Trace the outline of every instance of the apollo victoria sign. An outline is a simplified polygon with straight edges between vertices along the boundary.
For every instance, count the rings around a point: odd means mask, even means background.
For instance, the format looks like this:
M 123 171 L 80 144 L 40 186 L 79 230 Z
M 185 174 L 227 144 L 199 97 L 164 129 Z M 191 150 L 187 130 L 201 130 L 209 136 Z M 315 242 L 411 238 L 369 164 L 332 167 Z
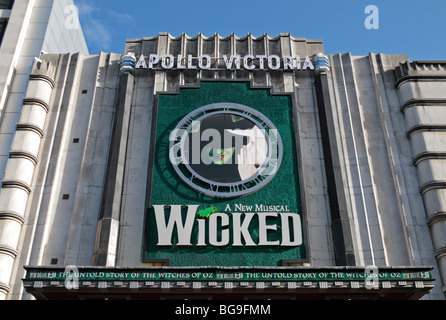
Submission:
M 156 69 L 167 70 L 208 70 L 224 68 L 228 70 L 240 70 L 242 69 L 250 71 L 257 70 L 268 70 L 275 71 L 279 70 L 290 71 L 297 71 L 314 70 L 314 64 L 308 55 L 304 60 L 300 55 L 293 56 L 285 55 L 282 57 L 275 55 L 247 55 L 243 56 L 239 55 L 225 55 L 221 58 L 216 58 L 206 54 L 198 57 L 191 55 L 176 55 L 168 54 L 161 56 L 152 53 L 146 57 L 143 53 L 136 63 L 135 69 L 139 69 L 158 70 Z M 219 60 L 223 60 L 223 63 L 219 63 Z

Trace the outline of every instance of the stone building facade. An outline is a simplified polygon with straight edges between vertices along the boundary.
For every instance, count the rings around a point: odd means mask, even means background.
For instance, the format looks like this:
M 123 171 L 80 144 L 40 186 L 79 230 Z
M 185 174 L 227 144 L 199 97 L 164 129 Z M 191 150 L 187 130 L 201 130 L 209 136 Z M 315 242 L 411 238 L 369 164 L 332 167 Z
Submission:
M 16 169 L 22 174 L 32 175 L 32 165 L 38 161 L 36 157 L 42 125 L 41 121 L 45 120 L 44 113 L 47 111 L 33 108 L 30 101 L 26 100 L 25 93 L 27 89 L 36 90 L 35 97 L 48 94 L 49 88 L 41 84 L 35 86 L 36 82 L 30 81 L 30 75 L 35 62 L 40 60 L 41 55 L 46 52 L 59 53 L 78 52 L 88 54 L 86 43 L 78 18 L 77 11 L 72 0 L 10 0 L 0 2 L 0 177 L 3 187 L 7 187 L 9 178 L 5 171 L 8 163 L 15 162 L 19 165 Z M 13 264 L 18 255 L 20 228 L 24 222 L 24 212 L 18 207 L 4 207 L 0 215 L 0 295 L 3 299 L 11 289 L 9 285 L 11 277 L 14 272 Z M 10 203 L 23 200 L 19 200 L 5 191 L 2 200 Z M 23 117 L 38 117 L 29 122 Z M 22 121 L 29 125 L 20 126 L 19 121 L 20 116 Z M 22 159 L 27 159 L 32 162 L 28 163 Z M 19 207 L 25 204 L 15 203 Z M 47 85 L 52 86 L 49 79 Z M 17 142 L 19 136 L 22 142 Z M 25 186 L 25 193 L 29 191 Z M 14 285 L 21 287 L 20 283 Z M 23 146 L 24 142 L 28 147 Z M 30 182 L 26 180 L 21 182 Z
M 277 37 L 195 36 L 174 37 L 163 32 L 156 37 L 128 40 L 125 54 L 44 54 L 31 72 L 0 195 L 0 249 L 2 257 L 0 269 L 6 299 L 87 299 L 93 297 L 124 299 L 216 298 L 298 298 L 443 299 L 446 279 L 444 193 L 446 180 L 443 111 L 446 100 L 446 62 L 437 61 L 410 61 L 407 55 L 370 54 L 362 57 L 349 54 L 325 55 L 322 41 L 296 38 L 284 33 Z M 231 115 L 233 123 L 245 119 L 268 132 L 268 150 L 278 150 L 276 154 L 267 152 L 269 165 L 258 168 L 272 171 L 243 181 L 227 183 L 204 177 L 183 161 L 175 162 L 171 152 L 188 152 L 181 143 L 186 135 L 171 137 L 176 128 L 194 133 L 193 120 L 202 124 L 209 118 Z M 6 263 L 11 266 L 9 275 L 4 272 Z

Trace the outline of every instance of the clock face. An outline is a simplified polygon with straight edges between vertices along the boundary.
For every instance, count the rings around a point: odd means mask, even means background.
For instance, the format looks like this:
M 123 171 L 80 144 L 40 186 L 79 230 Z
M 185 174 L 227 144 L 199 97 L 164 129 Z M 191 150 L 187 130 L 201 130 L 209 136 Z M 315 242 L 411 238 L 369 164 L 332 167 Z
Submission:
M 253 193 L 266 185 L 273 178 L 280 166 L 283 151 L 280 135 L 270 120 L 256 110 L 246 106 L 230 103 L 220 103 L 202 107 L 189 114 L 182 119 L 170 137 L 170 160 L 180 179 L 193 189 L 208 196 L 219 198 L 233 198 Z

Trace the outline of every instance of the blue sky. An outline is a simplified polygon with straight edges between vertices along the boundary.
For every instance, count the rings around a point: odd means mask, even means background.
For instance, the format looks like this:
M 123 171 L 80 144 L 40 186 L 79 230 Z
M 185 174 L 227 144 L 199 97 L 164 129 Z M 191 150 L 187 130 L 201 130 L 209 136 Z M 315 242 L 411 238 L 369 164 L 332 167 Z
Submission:
M 232 33 L 242 37 L 251 32 L 255 37 L 266 33 L 271 36 L 288 33 L 295 37 L 324 40 L 325 54 L 345 53 L 350 52 L 354 55 L 366 55 L 370 53 L 408 54 L 411 60 L 446 60 L 446 0 L 427 0 L 423 1 L 405 0 L 321 0 L 317 1 L 285 0 L 268 1 L 264 0 L 180 0 L 163 1 L 141 0 L 73 0 L 79 9 L 81 22 L 91 54 L 96 54 L 101 51 L 123 53 L 126 39 L 158 36 L 158 32 L 168 32 L 176 36 L 186 33 L 190 36 L 195 36 L 200 32 L 207 37 L 217 33 L 226 37 Z M 379 29 L 367 29 L 363 23 L 369 15 L 364 10 L 369 5 L 375 5 L 379 10 Z

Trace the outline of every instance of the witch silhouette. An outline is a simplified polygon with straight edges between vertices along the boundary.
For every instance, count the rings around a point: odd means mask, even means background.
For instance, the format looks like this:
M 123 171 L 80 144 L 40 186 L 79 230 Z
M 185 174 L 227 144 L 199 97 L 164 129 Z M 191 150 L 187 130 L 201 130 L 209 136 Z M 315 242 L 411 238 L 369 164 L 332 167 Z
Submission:
M 193 143 L 189 143 L 189 154 L 200 151 L 199 163 L 191 163 L 190 168 L 202 177 L 217 183 L 236 183 L 247 180 L 255 175 L 266 159 L 268 151 L 267 141 L 264 132 L 253 122 L 243 117 L 227 113 L 221 113 L 207 117 L 200 121 L 189 133 L 189 141 L 199 141 L 200 145 L 199 148 L 194 148 Z M 200 139 L 196 139 L 195 134 L 199 134 Z

